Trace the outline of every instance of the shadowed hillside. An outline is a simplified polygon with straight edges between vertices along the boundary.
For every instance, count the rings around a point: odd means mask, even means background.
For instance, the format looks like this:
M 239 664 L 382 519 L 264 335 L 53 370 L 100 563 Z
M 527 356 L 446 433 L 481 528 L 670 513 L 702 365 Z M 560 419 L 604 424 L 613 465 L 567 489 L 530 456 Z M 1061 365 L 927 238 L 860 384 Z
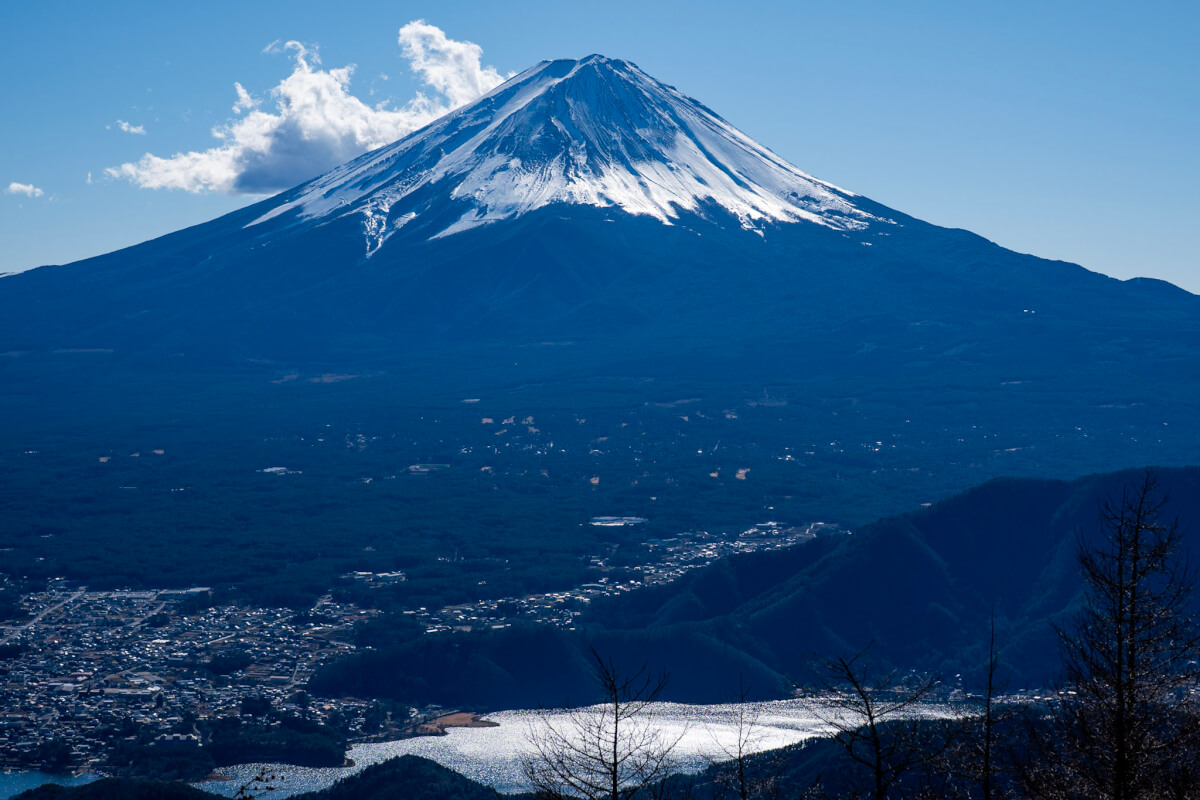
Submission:
M 741 678 L 753 698 L 786 697 L 794 681 L 807 680 L 814 655 L 852 653 L 868 647 L 882 664 L 974 680 L 986 661 L 989 620 L 994 609 L 1001 658 L 1012 689 L 1043 687 L 1056 675 L 1058 652 L 1051 622 L 1064 620 L 1078 602 L 1081 583 L 1076 563 L 1077 536 L 1089 542 L 1097 533 L 1100 504 L 1142 474 L 1132 471 L 1065 481 L 998 479 L 913 513 L 885 519 L 846 535 L 826 536 L 788 550 L 731 557 L 670 584 L 596 602 L 573 634 L 542 627 L 476 634 L 427 636 L 357 654 L 323 669 L 312 681 L 313 691 L 334 695 L 350 693 L 498 708 L 592 702 L 585 648 L 593 646 L 632 668 L 645 662 L 672 674 L 667 698 L 695 702 L 727 701 Z M 1178 518 L 1185 530 L 1200 531 L 1200 468 L 1160 470 L 1162 486 L 1170 496 L 1164 518 Z

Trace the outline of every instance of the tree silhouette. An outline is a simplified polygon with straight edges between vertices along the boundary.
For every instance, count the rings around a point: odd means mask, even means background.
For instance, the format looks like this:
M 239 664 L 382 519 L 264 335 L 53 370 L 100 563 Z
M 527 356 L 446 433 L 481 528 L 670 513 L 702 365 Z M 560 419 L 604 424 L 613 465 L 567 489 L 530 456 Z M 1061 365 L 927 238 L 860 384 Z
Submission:
M 901 676 L 895 671 L 876 675 L 867 664 L 864 650 L 851 656 L 842 656 L 824 660 L 820 665 L 821 678 L 804 693 L 812 699 L 814 714 L 833 730 L 833 736 L 851 760 L 860 766 L 869 778 L 864 794 L 877 800 L 897 796 L 903 779 L 915 770 L 937 760 L 953 742 L 958 728 L 958 720 L 921 720 L 915 713 L 923 702 L 928 700 L 939 683 L 935 677 Z
M 751 757 L 761 751 L 765 732 L 760 722 L 761 706 L 748 702 L 748 689 L 739 681 L 739 689 L 733 704 L 733 740 L 725 742 L 713 735 L 715 748 L 708 759 L 714 779 L 714 791 L 741 800 L 764 800 L 777 797 L 781 791 L 782 754 L 778 752 Z
M 1200 636 L 1187 608 L 1194 576 L 1179 556 L 1181 534 L 1177 524 L 1161 521 L 1165 500 L 1152 473 L 1147 473 L 1139 484 L 1125 488 L 1119 501 L 1105 503 L 1100 513 L 1101 541 L 1094 545 L 1079 539 L 1079 563 L 1084 577 L 1084 605 L 1069 628 L 1059 629 L 1065 680 L 1044 724 L 1032 726 L 1030 760 L 1025 783 L 1031 795 L 1047 798 L 1092 798 L 1118 800 L 1197 795 L 1200 737 L 1200 711 L 1193 690 L 1200 675 Z
M 652 675 L 645 666 L 635 672 L 626 672 L 592 649 L 593 677 L 602 697 L 601 704 L 570 711 L 564 719 L 542 712 L 527 737 L 528 749 L 521 760 L 525 775 L 540 800 L 630 800 L 643 794 L 650 795 L 671 771 L 673 751 L 680 738 L 668 736 L 654 724 L 652 705 L 667 684 L 666 675 Z

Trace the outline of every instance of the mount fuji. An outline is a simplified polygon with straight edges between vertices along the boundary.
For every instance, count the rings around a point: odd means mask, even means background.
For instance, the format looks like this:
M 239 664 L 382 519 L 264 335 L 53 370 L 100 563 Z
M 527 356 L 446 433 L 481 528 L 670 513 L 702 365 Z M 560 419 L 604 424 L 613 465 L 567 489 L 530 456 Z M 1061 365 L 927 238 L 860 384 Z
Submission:
M 702 105 L 622 60 L 592 57 L 543 62 L 408 137 L 361 156 L 290 190 L 204 224 L 99 257 L 0 278 L 0 486 L 11 533 L 0 545 L 21 548 L 30 569 L 71 571 L 72 542 L 93 541 L 92 514 L 152 540 L 166 530 L 203 529 L 171 553 L 245 529 L 247 541 L 304 529 L 318 561 L 342 546 L 338 531 L 365 538 L 353 552 L 380 553 L 400 540 L 380 498 L 399 492 L 395 514 L 421 522 L 435 557 L 454 553 L 436 533 L 458 525 L 464 550 L 480 530 L 446 511 L 511 529 L 505 542 L 549 530 L 538 554 L 590 534 L 589 516 L 629 516 L 651 520 L 628 535 L 660 536 L 763 518 L 858 523 L 1006 474 L 1065 477 L 1149 463 L 1194 464 L 1200 451 L 1200 418 L 1193 412 L 1200 354 L 1200 298 L 1156 279 L 1115 280 L 1075 265 L 1012 252 L 967 231 L 938 227 L 806 174 Z M 378 571 L 410 568 L 406 550 Z M 104 455 L 159 451 L 161 460 Z M 406 464 L 429 481 L 404 483 Z M 355 560 L 336 574 L 380 566 Z M 138 504 L 119 487 L 141 487 Z M 62 546 L 60 566 L 44 548 Z M 297 476 L 263 484 L 262 474 Z M 573 549 L 562 570 L 578 569 Z
M 292 190 L 202 225 L 105 256 L 7 277 L 0 284 L 0 351 L 41 353 L 63 350 L 112 350 L 115 360 L 178 357 L 221 365 L 270 362 L 399 364 L 424 353 L 569 342 L 576 348 L 568 362 L 614 361 L 697 352 L 732 356 L 778 351 L 786 374 L 800 361 L 904 349 L 918 362 L 1052 359 L 1060 366 L 1079 365 L 1081 337 L 1099 325 L 1119 343 L 1135 330 L 1158 339 L 1164 319 L 1179 319 L 1187 329 L 1160 337 L 1175 352 L 1194 336 L 1197 298 L 1158 281 L 1118 282 L 1075 266 L 1014 254 L 971 234 L 929 225 L 801 172 L 700 104 L 622 60 L 593 57 L 543 62 L 412 135 L 351 161 Z
M 797 170 L 698 103 L 656 81 L 631 64 L 594 55 L 579 61 L 544 62 L 522 73 L 477 102 L 388 147 L 372 152 L 311 182 L 253 222 L 257 224 L 289 212 L 306 221 L 360 213 L 370 256 L 400 229 L 432 213 L 439 228 L 449 212 L 462 215 L 432 234 L 435 239 L 558 204 L 613 208 L 632 215 L 647 215 L 665 224 L 707 206 L 722 209 L 748 230 L 767 222 L 810 221 L 838 230 L 861 230 L 877 218 L 853 206 L 852 195 Z

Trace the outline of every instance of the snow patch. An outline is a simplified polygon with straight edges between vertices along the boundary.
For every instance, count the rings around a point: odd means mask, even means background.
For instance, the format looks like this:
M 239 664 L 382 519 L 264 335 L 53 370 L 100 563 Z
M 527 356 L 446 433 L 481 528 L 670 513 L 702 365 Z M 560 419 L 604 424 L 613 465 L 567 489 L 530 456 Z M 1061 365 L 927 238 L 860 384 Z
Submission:
M 742 228 L 762 234 L 767 223 L 812 223 L 850 233 L 884 220 L 854 206 L 853 194 L 800 171 L 692 99 L 656 81 L 628 62 L 593 56 L 582 60 L 543 62 L 506 82 L 485 96 L 401 140 L 341 166 L 299 188 L 288 200 L 249 223 L 248 228 L 293 211 L 298 222 L 335 218 L 350 213 L 362 213 L 368 257 L 378 251 L 397 230 L 427 209 L 462 208 L 460 216 L 430 238 L 445 237 L 556 204 L 586 205 L 650 217 L 670 226 L 683 213 L 702 213 L 715 206 L 735 216 Z

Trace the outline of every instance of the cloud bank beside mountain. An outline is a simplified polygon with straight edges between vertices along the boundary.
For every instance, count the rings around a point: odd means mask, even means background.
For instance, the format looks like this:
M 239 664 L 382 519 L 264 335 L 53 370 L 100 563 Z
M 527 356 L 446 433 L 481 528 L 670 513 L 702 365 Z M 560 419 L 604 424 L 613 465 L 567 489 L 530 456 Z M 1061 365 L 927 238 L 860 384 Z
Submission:
M 293 72 L 270 91 L 268 98 L 256 98 L 239 83 L 235 83 L 236 100 L 231 110 L 238 116 L 211 131 L 220 144 L 206 150 L 182 152 L 166 157 L 146 153 L 140 160 L 105 169 L 110 178 L 125 179 L 142 188 L 235 194 L 268 194 L 293 186 L 363 153 L 396 140 L 484 94 L 506 80 L 494 67 L 482 65 L 482 48 L 474 43 L 450 39 L 438 28 L 419 19 L 400 28 L 398 42 L 413 72 L 431 92 L 420 91 L 400 108 L 390 109 L 386 103 L 369 107 L 349 91 L 354 65 L 323 70 L 317 51 L 293 40 L 281 46 L 292 53 Z

